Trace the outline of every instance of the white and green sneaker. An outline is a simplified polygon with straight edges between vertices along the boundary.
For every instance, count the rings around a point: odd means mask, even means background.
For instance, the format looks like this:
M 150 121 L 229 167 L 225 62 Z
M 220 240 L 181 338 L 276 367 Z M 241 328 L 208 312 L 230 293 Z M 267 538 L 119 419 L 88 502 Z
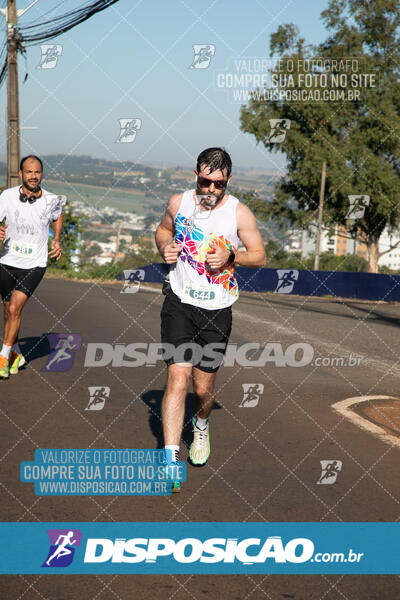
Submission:
M 9 371 L 11 375 L 17 374 L 19 369 L 25 365 L 26 363 L 25 357 L 21 354 L 19 354 L 13 351 L 10 356 L 10 367 Z
M 172 484 L 172 493 L 180 493 L 181 489 L 181 485 L 180 481 L 173 481 Z
M 207 422 L 207 427 L 203 430 L 197 427 L 196 422 L 196 417 L 193 417 L 192 420 L 194 438 L 189 451 L 189 457 L 191 461 L 194 465 L 204 465 L 207 461 L 210 455 L 210 445 L 209 426 L 209 422 Z
M 7 379 L 9 376 L 9 363 L 7 359 L 3 356 L 0 356 L 0 378 Z
M 170 467 L 176 466 L 176 464 L 179 460 L 179 450 L 166 450 L 166 457 L 167 461 L 165 467 L 165 471 L 168 477 L 168 479 L 171 474 Z M 176 481 L 170 478 L 169 481 L 172 486 L 172 493 L 179 493 L 181 490 L 181 485 L 180 481 Z

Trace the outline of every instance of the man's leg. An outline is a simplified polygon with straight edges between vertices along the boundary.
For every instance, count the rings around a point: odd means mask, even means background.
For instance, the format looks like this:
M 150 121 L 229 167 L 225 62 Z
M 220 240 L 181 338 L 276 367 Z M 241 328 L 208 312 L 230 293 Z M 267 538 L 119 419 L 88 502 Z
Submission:
M 9 371 L 9 360 L 11 351 L 11 347 L 7 345 L 4 340 L 3 344 L 0 349 L 0 379 L 4 379 L 8 378 L 10 374 Z M 4 339 L 5 341 L 5 333 L 8 326 L 9 312 L 8 310 L 9 302 L 3 301 L 4 321 Z
M 9 309 L 10 301 L 3 301 L 3 306 L 4 326 L 4 337 L 5 335 L 7 326 L 8 326 L 9 313 Z
M 161 411 L 165 446 L 179 446 L 182 433 L 185 410 L 185 402 L 190 380 L 192 365 L 172 364 L 168 368 L 168 374 L 167 385 L 162 402 L 162 409 Z
M 18 339 L 18 335 L 21 321 L 21 312 L 28 298 L 26 294 L 17 290 L 13 290 L 10 301 L 3 301 L 4 313 L 4 338 L 3 345 L 0 352 L 0 378 L 7 378 L 12 371 L 10 365 L 13 358 L 12 350 Z
M 0 291 L 3 302 L 4 320 L 4 327 L 3 344 L 0 348 L 0 378 L 8 378 L 9 374 L 9 360 L 11 349 L 12 348 L 6 344 L 6 332 L 8 328 L 9 314 L 9 308 L 12 290 L 15 288 L 15 280 L 10 273 L 7 267 L 0 264 Z
M 195 395 L 197 415 L 192 419 L 194 439 L 189 452 L 189 456 L 193 464 L 202 465 L 206 463 L 210 454 L 210 443 L 208 418 L 214 405 L 215 393 L 215 382 L 216 372 L 206 372 L 194 367 L 193 370 L 193 387 Z
M 195 396 L 197 415 L 202 419 L 208 419 L 209 416 L 213 407 L 215 395 L 214 384 L 215 384 L 216 372 L 209 373 L 194 367 L 192 374 L 193 388 Z
M 162 411 L 161 409 L 164 438 L 165 450 L 170 453 L 167 457 L 168 462 L 176 462 L 179 458 L 179 448 L 183 427 L 185 408 L 185 402 L 190 380 L 192 365 L 188 364 L 172 364 L 168 366 L 168 372 L 167 385 L 162 402 Z M 180 481 L 172 481 L 172 492 L 180 492 Z
M 12 347 L 17 342 L 21 321 L 21 314 L 24 306 L 28 300 L 28 296 L 24 293 L 18 290 L 14 290 L 12 294 L 10 302 L 4 302 L 4 315 L 5 319 L 4 340 L 4 344 Z

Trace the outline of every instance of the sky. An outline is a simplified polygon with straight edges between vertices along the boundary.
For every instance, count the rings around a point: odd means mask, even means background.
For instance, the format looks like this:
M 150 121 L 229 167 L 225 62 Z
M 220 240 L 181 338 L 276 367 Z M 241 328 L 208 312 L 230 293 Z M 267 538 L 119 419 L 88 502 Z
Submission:
M 281 24 L 294 23 L 308 42 L 319 43 L 327 36 L 319 15 L 327 6 L 329 0 L 249 0 L 245 2 L 237 0 L 120 0 L 116 4 L 65 34 L 27 49 L 26 58 L 19 56 L 20 106 L 21 127 L 39 127 L 21 130 L 21 153 L 86 155 L 111 160 L 129 160 L 149 165 L 193 167 L 200 151 L 209 146 L 224 146 L 231 154 L 234 167 L 248 169 L 279 170 L 284 166 L 284 156 L 270 152 L 255 143 L 254 137 L 240 131 L 240 100 L 233 98 L 232 88 L 226 89 L 235 73 L 264 69 L 256 60 L 269 58 L 269 38 Z M 21 18 L 20 25 L 62 14 L 88 3 L 83 0 L 39 0 L 35 6 Z M 59 45 L 59 55 L 53 68 L 37 68 L 41 61 L 43 43 Z M 138 119 L 136 134 L 126 143 L 120 143 L 120 119 Z M 195 56 L 194 45 L 209 46 L 209 58 L 190 69 Z M 0 92 L 1 114 L 4 134 L 6 130 L 6 82 Z M 5 161 L 7 144 L 1 135 L 0 157 Z M 17 0 L 18 10 L 27 7 L 32 0 Z

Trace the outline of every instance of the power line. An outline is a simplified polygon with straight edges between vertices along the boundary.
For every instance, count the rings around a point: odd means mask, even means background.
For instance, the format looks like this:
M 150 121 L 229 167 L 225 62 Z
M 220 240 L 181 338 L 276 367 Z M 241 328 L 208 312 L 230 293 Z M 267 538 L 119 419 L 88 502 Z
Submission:
M 17 27 L 15 35 L 18 51 L 24 53 L 26 47 L 36 44 L 41 41 L 48 40 L 68 31 L 77 25 L 89 19 L 94 15 L 104 10 L 120 0 L 98 0 L 52 19 L 48 19 L 37 24 L 32 24 L 25 26 Z M 0 87 L 2 84 L 7 74 L 7 58 L 1 60 L 3 53 L 3 48 L 0 53 L 0 64 L 2 64 L 0 71 Z M 48 25 L 54 25 L 51 29 Z
M 0 85 L 8 74 L 7 99 L 7 167 L 8 187 L 18 186 L 19 180 L 20 138 L 19 109 L 18 74 L 18 52 L 25 53 L 27 46 L 32 45 L 40 41 L 47 40 L 66 32 L 117 2 L 119 0 L 98 0 L 84 6 L 52 19 L 47 19 L 36 25 L 32 24 L 25 27 L 18 27 L 18 18 L 31 9 L 40 0 L 34 0 L 24 9 L 17 10 L 16 0 L 7 0 L 7 7 L 0 11 L 6 21 L 7 43 L 7 56 L 0 70 Z
M 58 17 L 41 22 L 41 24 L 24 26 L 19 28 L 22 43 L 28 47 L 29 43 L 50 39 L 67 31 L 90 18 L 95 14 L 104 10 L 119 0 L 98 0 L 88 5 L 74 10 Z M 47 25 L 56 23 L 57 26 L 49 30 Z
M 37 23 L 38 21 L 42 21 L 44 15 L 45 17 L 49 16 L 50 14 L 55 12 L 58 8 L 64 4 L 65 4 L 65 0 L 60 0 L 60 1 L 57 5 L 52 7 L 41 14 L 37 17 L 28 22 L 29 25 L 33 25 Z

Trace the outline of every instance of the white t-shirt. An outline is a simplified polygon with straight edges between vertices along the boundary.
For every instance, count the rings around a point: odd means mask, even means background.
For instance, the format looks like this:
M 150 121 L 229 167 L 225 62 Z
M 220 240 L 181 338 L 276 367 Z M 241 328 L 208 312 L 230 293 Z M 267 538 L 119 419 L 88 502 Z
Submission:
M 58 219 L 62 212 L 61 198 L 42 189 L 42 196 L 33 203 L 19 201 L 20 185 L 3 191 L 0 195 L 0 223 L 5 218 L 8 226 L 0 259 L 0 263 L 23 269 L 28 269 L 36 267 L 47 267 L 49 226 L 52 222 Z

